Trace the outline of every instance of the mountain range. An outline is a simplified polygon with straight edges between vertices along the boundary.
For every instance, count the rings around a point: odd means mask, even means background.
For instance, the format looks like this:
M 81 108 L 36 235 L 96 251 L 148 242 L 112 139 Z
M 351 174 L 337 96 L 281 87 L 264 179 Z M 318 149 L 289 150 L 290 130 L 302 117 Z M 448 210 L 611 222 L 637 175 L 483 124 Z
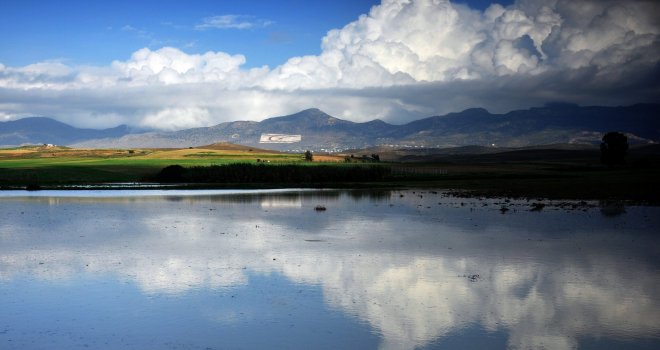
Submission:
M 517 110 L 502 114 L 493 114 L 484 109 L 476 108 L 440 116 L 433 116 L 401 125 L 390 124 L 380 120 L 358 123 L 335 118 L 318 109 L 308 109 L 291 115 L 269 118 L 262 121 L 241 121 L 227 122 L 211 126 L 167 132 L 149 132 L 133 133 L 125 126 L 101 130 L 80 129 L 46 118 L 28 118 L 7 122 L 0 122 L 0 145 L 11 145 L 45 143 L 93 148 L 188 147 L 223 142 L 229 142 L 249 146 L 289 151 L 320 150 L 334 151 L 382 146 L 397 148 L 442 148 L 472 145 L 507 147 L 521 147 L 552 144 L 599 144 L 604 132 L 617 131 L 627 133 L 630 143 L 654 143 L 660 141 L 660 104 L 641 104 L 619 107 L 582 107 L 570 104 L 557 103 L 524 110 Z M 261 134 L 298 134 L 303 138 L 300 142 L 285 144 L 259 144 Z
M 0 147 L 4 147 L 17 146 L 27 144 L 45 144 L 68 145 L 83 141 L 89 140 L 111 138 L 118 138 L 128 134 L 131 132 L 128 126 L 124 125 L 108 129 L 85 129 L 77 128 L 50 118 L 42 117 L 30 117 L 12 121 L 0 122 Z

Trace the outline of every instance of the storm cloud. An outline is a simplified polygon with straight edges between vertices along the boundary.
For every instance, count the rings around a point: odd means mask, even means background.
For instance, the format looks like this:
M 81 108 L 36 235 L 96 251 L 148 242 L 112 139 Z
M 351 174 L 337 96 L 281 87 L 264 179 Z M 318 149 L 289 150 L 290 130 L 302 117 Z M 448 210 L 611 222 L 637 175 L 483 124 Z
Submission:
M 39 62 L 21 67 L 0 66 L 0 119 L 12 119 L 33 115 L 46 115 L 78 126 L 106 127 L 124 123 L 135 126 L 165 129 L 205 126 L 232 120 L 258 120 L 315 106 L 337 117 L 358 121 L 378 118 L 395 123 L 475 107 L 484 107 L 494 113 L 559 101 L 587 104 L 610 105 L 657 101 L 660 96 L 660 4 L 653 1 L 564 1 L 519 0 L 509 7 L 493 4 L 482 12 L 444 0 L 384 0 L 369 12 L 342 28 L 329 31 L 321 42 L 321 54 L 314 56 L 293 57 L 278 67 L 243 68 L 247 57 L 218 51 L 191 55 L 177 48 L 140 49 L 125 60 L 118 60 L 107 66 L 70 66 L 58 61 Z

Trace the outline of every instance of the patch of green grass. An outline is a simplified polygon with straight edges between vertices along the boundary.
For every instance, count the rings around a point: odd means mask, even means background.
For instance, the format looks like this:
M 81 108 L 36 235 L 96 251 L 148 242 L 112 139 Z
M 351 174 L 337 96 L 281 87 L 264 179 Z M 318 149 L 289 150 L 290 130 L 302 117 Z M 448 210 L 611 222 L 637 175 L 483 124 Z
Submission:
M 174 164 L 179 164 L 185 166 L 201 166 L 217 164 L 226 164 L 240 162 L 256 162 L 257 158 L 274 162 L 291 162 L 302 161 L 301 157 L 297 157 L 289 155 L 282 156 L 278 155 L 273 156 L 269 155 L 256 155 L 248 157 L 241 155 L 225 155 L 194 157 L 186 155 L 185 158 L 157 158 L 135 157 L 100 157 L 88 158 L 74 157 L 32 158 L 8 159 L 0 160 L 0 168 L 31 168 L 61 166 L 117 166 L 162 167 Z
M 117 155 L 92 151 L 80 153 L 74 156 L 63 154 L 52 156 L 48 153 L 30 153 L 17 157 L 0 159 L 0 186 L 35 184 L 36 183 L 43 185 L 56 184 L 69 184 L 140 181 L 146 176 L 154 174 L 167 166 L 176 164 L 186 167 L 194 167 L 233 164 L 234 163 L 257 163 L 257 159 L 275 164 L 281 164 L 302 163 L 303 155 L 287 154 L 234 153 L 224 154 L 220 152 L 202 152 L 181 156 L 174 155 L 170 157 L 167 151 L 149 151 L 149 156 L 133 156 Z M 162 154 L 162 158 L 157 157 Z
M 115 182 L 130 182 L 139 181 L 144 174 L 150 173 L 154 168 L 144 169 L 133 168 L 127 169 L 108 168 L 102 167 L 74 166 L 54 166 L 50 167 L 22 168 L 0 168 L 0 186 L 38 184 L 44 185 L 55 184 L 79 184 L 92 183 Z
M 44 185 L 136 182 L 151 178 L 169 165 L 179 165 L 196 172 L 198 186 L 206 186 L 202 182 L 218 179 L 211 186 L 221 187 L 278 186 L 297 186 L 323 183 L 324 187 L 358 186 L 363 187 L 427 187 L 468 190 L 477 195 L 565 199 L 627 199 L 660 203 L 660 167 L 651 162 L 644 168 L 630 166 L 619 169 L 608 169 L 598 166 L 587 166 L 582 162 L 564 164 L 514 163 L 478 163 L 452 164 L 422 163 L 380 163 L 381 166 L 414 170 L 409 172 L 394 172 L 383 177 L 365 178 L 359 184 L 350 172 L 351 167 L 378 165 L 373 163 L 368 164 L 352 163 L 305 162 L 302 154 L 267 154 L 207 152 L 203 150 L 187 153 L 175 150 L 136 150 L 140 155 L 127 156 L 127 152 L 108 150 L 98 151 L 71 150 L 54 155 L 50 152 L 36 153 L 0 158 L 0 187 L 21 186 L 35 184 Z M 192 168 L 236 164 L 257 164 L 257 158 L 260 166 L 239 166 L 226 173 Z M 432 171 L 424 172 L 424 168 L 447 170 L 446 174 L 437 174 Z M 234 176 L 243 170 L 243 177 Z M 272 170 L 277 164 L 284 167 Z M 263 162 L 267 162 L 268 166 L 262 167 Z

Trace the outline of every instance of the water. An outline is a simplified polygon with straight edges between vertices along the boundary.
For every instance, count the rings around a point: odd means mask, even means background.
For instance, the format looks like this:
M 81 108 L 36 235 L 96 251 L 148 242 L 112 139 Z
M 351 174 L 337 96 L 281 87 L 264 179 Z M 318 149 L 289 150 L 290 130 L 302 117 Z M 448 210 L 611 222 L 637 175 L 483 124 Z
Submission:
M 433 191 L 311 191 L 287 190 L 274 192 L 252 191 L 122 191 L 0 192 L 0 349 L 454 349 L 459 348 L 482 349 L 660 349 L 660 208 L 603 203 L 555 203 L 533 212 L 533 202 L 452 198 Z M 324 205 L 327 211 L 314 211 L 316 205 Z

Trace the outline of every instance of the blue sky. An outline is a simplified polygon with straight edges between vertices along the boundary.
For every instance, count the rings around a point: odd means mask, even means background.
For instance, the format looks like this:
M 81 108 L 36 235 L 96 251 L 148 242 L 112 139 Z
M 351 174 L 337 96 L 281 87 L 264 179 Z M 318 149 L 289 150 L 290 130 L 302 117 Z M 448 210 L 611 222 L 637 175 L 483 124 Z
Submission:
M 324 1 L 291 1 L 32 1 L 15 1 L 3 5 L 0 30 L 11 35 L 0 42 L 0 61 L 7 65 L 23 65 L 38 61 L 57 59 L 76 64 L 107 64 L 114 60 L 127 58 L 133 52 L 144 47 L 156 48 L 164 46 L 174 46 L 191 53 L 210 51 L 223 51 L 229 53 L 240 53 L 248 57 L 248 65 L 252 66 L 281 64 L 291 56 L 319 53 L 319 40 L 328 30 L 342 25 L 367 12 L 374 1 L 346 1 L 330 6 Z M 254 23 L 254 27 L 247 29 L 225 28 L 200 30 L 194 28 L 208 18 L 224 15 L 242 16 L 236 20 Z
M 260 1 L 23 1 L 17 1 L 3 4 L 0 31 L 13 34 L 0 40 L 0 61 L 6 65 L 25 65 L 38 61 L 58 59 L 75 64 L 105 65 L 114 60 L 128 58 L 132 52 L 144 47 L 155 48 L 166 46 L 178 47 L 189 53 L 216 51 L 245 55 L 248 59 L 247 66 L 277 65 L 294 56 L 318 54 L 320 50 L 320 40 L 329 29 L 341 27 L 369 10 L 376 2 L 372 0 L 361 0 L 330 2 L 297 0 L 278 1 Z M 235 20 L 242 23 L 254 23 L 253 27 L 248 29 L 226 28 L 195 29 L 206 19 L 226 15 L 240 16 Z
M 110 127 L 122 124 L 168 130 L 211 125 L 234 120 L 259 120 L 315 107 L 339 118 L 360 122 L 378 118 L 395 124 L 480 106 L 496 113 L 542 105 L 549 102 L 568 102 L 583 105 L 623 105 L 660 100 L 660 2 L 645 0 L 508 0 L 495 3 L 482 0 L 370 0 L 328 1 L 313 0 L 251 1 L 3 1 L 0 13 L 0 121 L 32 116 L 48 116 L 81 127 Z
M 155 49 L 165 46 L 177 47 L 188 53 L 200 53 L 208 51 L 221 51 L 233 54 L 244 54 L 247 58 L 246 67 L 268 65 L 272 67 L 284 63 L 289 57 L 320 54 L 320 40 L 328 30 L 341 27 L 368 12 L 371 7 L 381 2 L 376 0 L 360 0 L 338 1 L 313 0 L 191 1 L 45 1 L 23 0 L 3 2 L 0 18 L 0 31 L 12 35 L 4 35 L 0 41 L 0 63 L 10 66 L 21 66 L 45 60 L 58 60 L 77 65 L 104 65 L 118 59 L 126 59 L 133 52 L 144 47 Z M 236 23 L 249 23 L 254 25 L 248 29 L 228 28 L 199 28 L 207 18 L 234 15 Z M 472 7 L 482 9 L 490 5 L 490 1 L 474 0 L 463 2 Z M 511 1 L 498 1 L 504 4 Z

